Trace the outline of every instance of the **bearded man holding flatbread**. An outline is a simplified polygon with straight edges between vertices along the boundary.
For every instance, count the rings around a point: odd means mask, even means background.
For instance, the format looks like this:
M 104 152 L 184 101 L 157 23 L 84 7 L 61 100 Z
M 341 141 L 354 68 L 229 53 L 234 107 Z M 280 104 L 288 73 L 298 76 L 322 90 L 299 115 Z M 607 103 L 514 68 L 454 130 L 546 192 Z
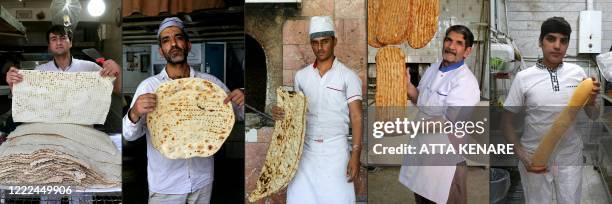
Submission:
M 359 175 L 362 128 L 362 92 L 361 81 L 356 73 L 336 59 L 334 55 L 334 49 L 337 43 L 334 30 L 334 24 L 330 16 L 316 16 L 311 18 L 309 34 L 311 46 L 316 58 L 315 62 L 298 71 L 295 76 L 294 90 L 303 92 L 307 99 L 306 133 L 303 151 L 297 171 L 287 190 L 287 203 L 330 203 L 339 204 L 356 202 L 353 181 Z M 284 110 L 275 105 L 272 109 L 273 117 L 277 120 L 284 118 Z M 349 125 L 351 125 L 353 138 L 352 152 L 349 156 L 349 144 L 347 138 L 349 134 Z
M 192 77 L 204 79 L 213 83 L 222 88 L 228 94 L 223 103 L 232 102 L 235 115 L 241 121 L 243 117 L 244 94 L 242 90 L 236 89 L 230 93 L 227 87 L 218 79 L 211 75 L 195 71 L 187 64 L 187 57 L 191 47 L 189 37 L 185 31 L 183 22 L 178 17 L 171 17 L 163 20 L 158 29 L 159 52 L 163 54 L 168 63 L 160 73 L 141 82 L 137 88 L 130 109 L 123 119 L 123 135 L 126 140 L 133 141 L 145 134 L 147 142 L 147 155 L 148 163 L 147 167 L 149 192 L 149 203 L 209 203 L 211 198 L 213 177 L 213 168 L 214 162 L 213 157 L 195 157 L 187 159 L 168 159 L 155 149 L 151 141 L 152 137 L 146 125 L 146 114 L 156 110 L 156 99 L 155 90 L 163 83 L 178 79 Z

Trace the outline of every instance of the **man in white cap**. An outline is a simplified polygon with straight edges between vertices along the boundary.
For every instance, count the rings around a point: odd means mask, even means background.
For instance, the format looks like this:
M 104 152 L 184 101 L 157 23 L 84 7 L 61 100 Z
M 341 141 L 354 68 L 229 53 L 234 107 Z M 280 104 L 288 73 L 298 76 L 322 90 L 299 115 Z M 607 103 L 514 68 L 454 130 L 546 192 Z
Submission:
M 157 150 L 153 146 L 151 142 L 151 136 L 146 124 L 146 114 L 152 112 L 156 107 L 156 96 L 154 92 L 162 83 L 177 79 L 191 77 L 201 78 L 212 82 L 229 92 L 226 86 L 218 79 L 211 75 L 197 72 L 187 64 L 187 57 L 191 47 L 191 43 L 187 34 L 184 29 L 183 23 L 178 17 L 165 18 L 158 30 L 159 51 L 164 56 L 168 63 L 160 73 L 145 80 L 140 83 L 134 95 L 135 100 L 131 103 L 131 108 L 123 119 L 123 134 L 126 140 L 133 141 L 146 134 L 147 146 L 149 199 L 149 203 L 209 203 L 211 197 L 213 177 L 213 157 L 197 157 L 189 159 L 169 159 L 165 157 Z M 244 94 L 239 88 L 228 94 L 225 103 L 232 101 L 237 120 L 243 120 L 243 110 Z
M 355 195 L 353 181 L 358 175 L 360 166 L 359 162 L 362 132 L 361 82 L 357 74 L 336 59 L 334 55 L 334 48 L 337 42 L 334 32 L 333 21 L 329 16 L 316 16 L 311 18 L 309 35 L 312 49 L 316 57 L 316 61 L 296 73 L 294 83 L 295 91 L 300 91 L 304 93 L 308 100 L 306 135 L 304 148 L 297 172 L 287 190 L 287 203 L 331 203 L 338 204 L 355 202 Z M 284 111 L 275 105 L 272 111 L 274 118 L 278 120 L 284 118 Z M 349 157 L 349 145 L 347 139 L 349 132 L 349 124 L 352 129 L 353 141 L 352 152 Z

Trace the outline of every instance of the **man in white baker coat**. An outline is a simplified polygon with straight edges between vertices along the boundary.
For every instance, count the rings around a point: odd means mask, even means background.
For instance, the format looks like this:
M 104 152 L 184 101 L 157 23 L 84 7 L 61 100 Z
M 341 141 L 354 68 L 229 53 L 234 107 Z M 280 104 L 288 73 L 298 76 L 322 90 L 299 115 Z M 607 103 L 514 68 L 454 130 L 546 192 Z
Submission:
M 421 117 L 433 121 L 455 121 L 455 116 L 449 115 L 451 108 L 475 106 L 480 99 L 480 92 L 477 80 L 463 60 L 471 54 L 474 37 L 470 30 L 462 25 L 455 25 L 447 28 L 443 42 L 442 62 L 433 65 L 427 69 L 417 87 L 410 83 L 410 77 L 408 71 L 408 97 L 411 102 L 417 105 Z M 415 199 L 417 203 L 467 203 L 466 185 L 466 176 L 467 170 L 464 159 L 459 156 L 455 156 L 449 161 L 437 165 L 441 166 L 429 166 L 413 163 L 409 160 L 400 168 L 399 181 L 415 193 Z M 425 135 L 417 135 L 413 140 L 423 144 L 449 144 L 456 139 L 454 135 L 438 134 L 429 134 Z
M 361 148 L 362 126 L 362 111 L 361 107 L 362 93 L 361 81 L 355 72 L 336 59 L 334 55 L 334 48 L 337 42 L 331 17 L 327 16 L 316 16 L 311 18 L 309 34 L 311 46 L 316 58 L 315 62 L 298 71 L 295 76 L 294 84 L 295 90 L 303 92 L 307 98 L 308 103 L 306 124 L 306 134 L 304 148 L 297 172 L 290 184 L 287 191 L 287 204 L 304 203 L 315 204 L 319 203 L 342 204 L 355 202 L 355 195 L 353 181 L 358 175 L 360 166 L 359 161 Z M 284 118 L 284 111 L 275 105 L 272 110 L 273 115 L 276 120 Z M 347 139 L 349 132 L 349 124 L 352 129 L 353 140 L 351 156 L 349 156 L 349 145 Z
M 562 61 L 569 45 L 571 30 L 569 23 L 563 17 L 552 17 L 543 22 L 539 39 L 539 44 L 543 53 L 543 58 L 537 61 L 535 65 L 517 73 L 513 81 L 504 106 L 505 110 L 502 123 L 505 136 L 509 143 L 514 144 L 515 151 L 520 161 L 518 166 L 527 204 L 553 203 L 553 197 L 556 197 L 556 203 L 562 204 L 569 203 L 580 203 L 583 158 L 582 153 L 583 144 L 579 134 L 574 124 L 570 126 L 562 137 L 548 162 L 547 169 L 539 169 L 531 167 L 531 158 L 544 134 L 550 129 L 556 117 L 566 105 L 578 84 L 587 77 L 583 69 L 577 65 Z M 599 91 L 599 82 L 595 82 L 588 105 L 584 109 L 589 118 L 596 119 L 599 112 L 595 100 Z M 525 125 L 522 137 L 518 137 L 515 132 L 514 121 L 515 114 L 525 111 L 524 121 Z

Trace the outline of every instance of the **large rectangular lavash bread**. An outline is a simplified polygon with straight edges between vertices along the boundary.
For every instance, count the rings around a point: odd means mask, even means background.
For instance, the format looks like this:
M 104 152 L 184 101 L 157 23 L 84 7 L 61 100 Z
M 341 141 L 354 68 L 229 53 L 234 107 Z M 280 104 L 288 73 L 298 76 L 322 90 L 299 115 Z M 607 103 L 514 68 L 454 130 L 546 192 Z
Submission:
M 581 82 L 575 90 L 567 106 L 557 117 L 548 131 L 542 138 L 535 152 L 532 157 L 532 162 L 531 167 L 538 169 L 545 169 L 549 158 L 559 141 L 574 121 L 578 112 L 585 106 L 591 95 L 594 84 L 592 78 L 588 78 Z
M 121 155 L 107 134 L 86 126 L 70 124 L 29 123 L 18 126 L 8 137 L 7 141 L 0 146 L 0 185 L 69 185 L 81 190 L 95 188 L 119 188 L 121 184 Z
M 229 135 L 234 124 L 235 118 L 231 103 L 224 103 L 224 99 L 228 96 L 222 88 L 211 82 L 200 78 L 185 78 L 167 82 L 159 86 L 155 92 L 157 99 L 156 109 L 147 115 L 147 126 L 152 136 L 151 141 L 154 147 L 158 150 L 166 157 L 172 159 L 185 159 L 195 157 L 205 157 L 210 156 L 217 152 Z
M 376 27 L 375 34 L 378 42 L 384 45 L 394 45 L 399 44 L 406 39 L 407 30 L 413 26 L 411 18 L 414 15 L 409 12 L 413 2 L 410 0 L 380 0 L 378 3 L 378 8 L 376 11 Z
M 260 175 L 257 181 L 255 190 L 249 194 L 248 201 L 253 202 L 277 192 L 286 187 L 292 179 L 297 170 L 303 147 L 305 132 L 307 104 L 307 100 L 302 92 L 291 92 L 285 91 L 280 88 L 277 91 L 278 104 L 285 112 L 285 119 L 275 122 L 275 127 L 273 135 L 270 141 L 266 157 L 265 163 L 261 169 Z
M 101 77 L 98 72 L 48 72 L 29 70 L 20 70 L 19 72 L 23 77 L 23 81 L 14 85 L 12 92 L 13 96 L 12 105 L 12 118 L 17 122 L 67 123 L 88 125 L 95 124 L 103 124 L 109 111 L 114 77 Z
M 413 48 L 418 49 L 423 47 L 428 44 L 435 35 L 438 26 L 439 6 L 439 0 L 409 0 L 413 3 L 411 3 L 410 11 L 408 11 L 412 17 L 410 27 L 408 27 L 406 35 L 408 44 Z

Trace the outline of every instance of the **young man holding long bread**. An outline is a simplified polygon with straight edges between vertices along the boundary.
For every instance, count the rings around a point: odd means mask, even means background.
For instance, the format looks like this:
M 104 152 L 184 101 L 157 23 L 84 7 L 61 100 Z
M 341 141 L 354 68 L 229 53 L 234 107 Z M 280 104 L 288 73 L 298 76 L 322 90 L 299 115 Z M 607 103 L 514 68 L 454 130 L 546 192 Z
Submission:
M 526 203 L 552 203 L 554 195 L 558 203 L 580 203 L 583 158 L 582 153 L 583 144 L 579 134 L 573 124 L 569 124 L 562 128 L 551 129 L 556 121 L 567 119 L 559 117 L 575 117 L 575 115 L 569 116 L 561 111 L 566 104 L 573 104 L 570 100 L 575 91 L 588 91 L 590 95 L 584 109 L 589 118 L 594 119 L 598 117 L 598 110 L 595 100 L 599 91 L 599 83 L 594 78 L 590 90 L 577 90 L 578 85 L 588 76 L 580 66 L 562 61 L 565 55 L 569 45 L 571 30 L 569 23 L 563 17 L 552 17 L 543 22 L 539 39 L 539 44 L 544 55 L 535 65 L 517 73 L 511 87 L 504 105 L 505 110 L 502 121 L 502 126 L 505 136 L 509 143 L 514 144 L 515 151 L 520 161 L 519 170 L 524 191 Z M 525 110 L 525 125 L 522 137 L 518 137 L 515 132 L 514 121 L 515 114 Z M 554 152 L 545 152 L 551 156 L 546 165 L 534 165 L 534 160 L 538 155 L 533 154 L 540 148 L 554 150 Z M 581 106 L 564 108 L 581 109 Z M 552 139 L 546 137 L 556 137 Z
M 198 72 L 191 68 L 187 62 L 187 57 L 191 47 L 191 43 L 187 34 L 184 29 L 183 21 L 176 17 L 171 17 L 163 20 L 159 27 L 158 34 L 159 50 L 168 62 L 164 70 L 140 83 L 135 93 L 130 110 L 123 119 L 123 135 L 126 140 L 133 141 L 146 134 L 147 144 L 149 203 L 209 203 L 211 198 L 214 162 L 212 157 L 196 157 L 188 159 L 169 159 L 164 156 L 152 145 L 151 134 L 147 128 L 146 119 L 146 114 L 156 110 L 156 96 L 154 92 L 162 83 L 177 79 L 192 77 L 200 78 L 210 81 L 228 92 L 228 88 L 218 79 L 211 75 Z M 243 112 L 244 94 L 239 88 L 229 93 L 224 103 L 231 101 L 234 105 L 234 112 L 239 121 L 243 118 Z
M 362 131 L 361 88 L 361 81 L 356 73 L 336 59 L 333 52 L 337 42 L 334 32 L 334 24 L 330 16 L 316 16 L 311 18 L 309 31 L 311 47 L 316 57 L 316 61 L 296 73 L 294 82 L 295 90 L 303 92 L 306 96 L 308 105 L 307 112 L 305 141 L 303 151 L 297 171 L 287 190 L 287 204 L 302 203 L 322 204 L 326 203 L 343 204 L 356 202 L 353 181 L 358 176 L 360 167 L 359 161 L 360 157 Z M 284 119 L 284 110 L 276 106 L 272 108 L 273 117 L 277 120 Z M 347 139 L 349 132 L 349 124 L 352 129 L 353 141 L 352 152 L 349 156 L 349 145 Z

